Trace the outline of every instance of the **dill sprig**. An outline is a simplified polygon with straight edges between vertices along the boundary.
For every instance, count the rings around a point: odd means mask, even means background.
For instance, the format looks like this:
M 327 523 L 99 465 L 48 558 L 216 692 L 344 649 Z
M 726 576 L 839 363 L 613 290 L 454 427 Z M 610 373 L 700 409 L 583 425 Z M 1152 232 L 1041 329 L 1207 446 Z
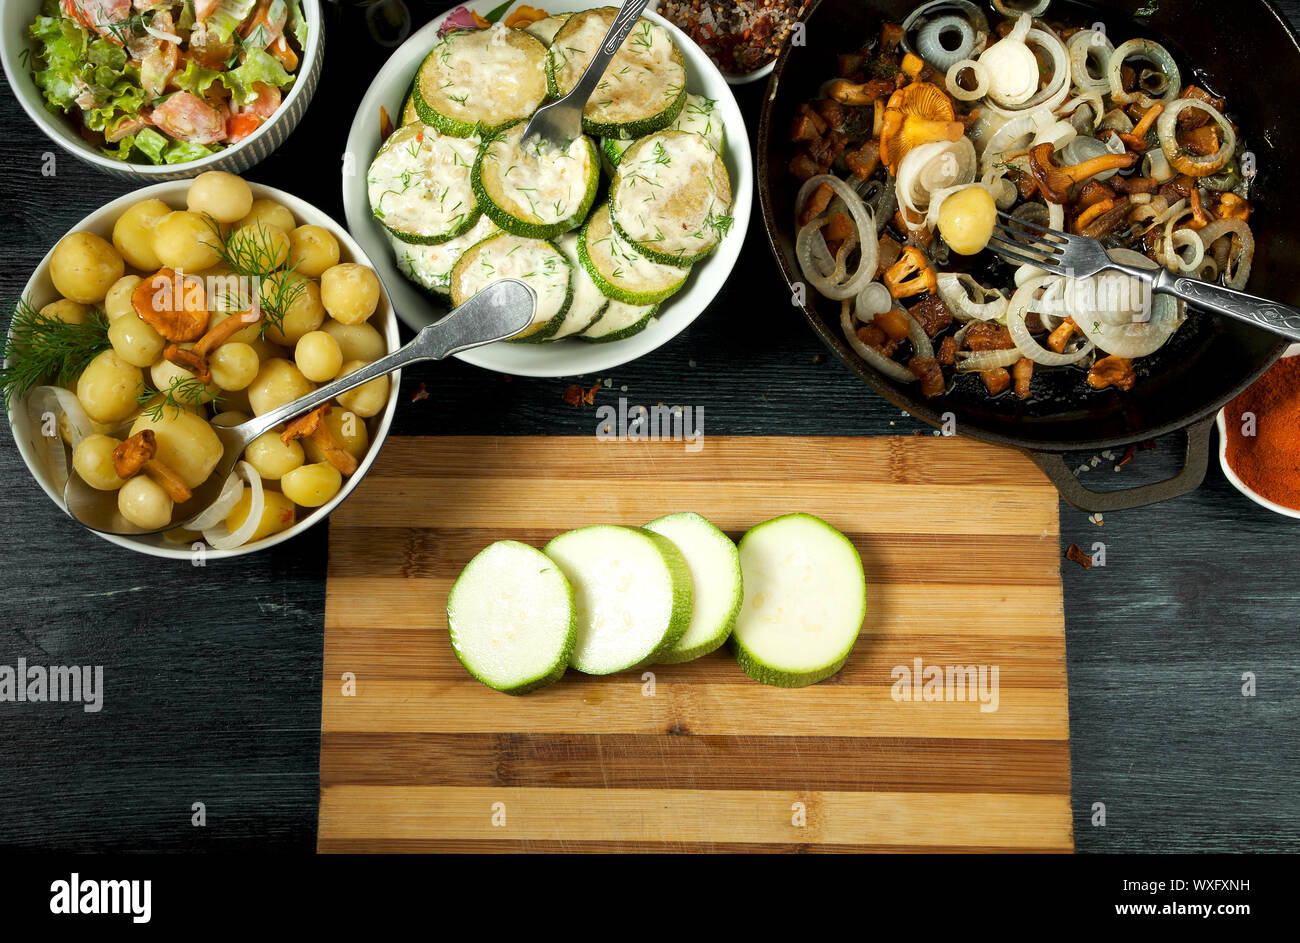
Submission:
M 215 219 L 204 213 L 204 219 L 216 241 L 208 243 L 218 255 L 219 260 L 236 274 L 256 282 L 256 302 L 264 315 L 260 329 L 260 335 L 264 337 L 269 326 L 282 330 L 285 315 L 296 300 L 306 289 L 305 279 L 294 277 L 297 265 L 281 266 L 281 256 L 269 230 L 260 220 L 236 232 L 244 233 L 239 239 L 232 239 Z
M 7 407 L 45 381 L 69 386 L 97 355 L 111 346 L 107 336 L 108 318 L 97 308 L 88 308 L 84 323 L 75 324 L 42 314 L 25 299 L 19 299 L 10 318 L 10 328 L 3 346 L 3 365 L 0 369 L 0 382 Z
M 162 421 L 165 410 L 171 409 L 174 418 L 183 410 L 202 404 L 219 402 L 223 397 L 203 384 L 197 377 L 183 377 L 173 376 L 169 381 L 168 389 L 164 391 L 153 389 L 146 385 L 137 395 L 137 402 L 141 409 L 141 414 L 147 416 L 154 422 Z

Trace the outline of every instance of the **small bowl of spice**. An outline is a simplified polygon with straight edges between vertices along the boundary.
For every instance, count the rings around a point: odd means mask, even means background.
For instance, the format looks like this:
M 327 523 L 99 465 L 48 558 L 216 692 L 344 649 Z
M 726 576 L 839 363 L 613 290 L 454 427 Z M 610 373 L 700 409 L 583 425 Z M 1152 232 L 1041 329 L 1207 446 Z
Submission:
M 1300 345 L 1295 345 L 1253 385 L 1219 412 L 1217 422 L 1220 438 L 1220 460 L 1223 471 L 1230 483 L 1257 504 L 1284 516 L 1300 519 Z
M 745 84 L 766 78 L 773 70 L 777 56 L 791 37 L 796 25 L 811 4 L 811 0 L 659 0 L 657 11 L 679 28 L 707 54 L 730 84 Z

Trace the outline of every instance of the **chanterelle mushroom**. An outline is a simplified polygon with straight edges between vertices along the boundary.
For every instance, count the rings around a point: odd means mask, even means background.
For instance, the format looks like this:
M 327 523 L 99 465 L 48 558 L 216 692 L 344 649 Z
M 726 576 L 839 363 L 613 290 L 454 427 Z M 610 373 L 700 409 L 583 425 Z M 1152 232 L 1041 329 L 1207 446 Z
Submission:
M 163 352 L 164 358 L 190 371 L 205 385 L 209 384 L 212 378 L 207 358 L 210 353 L 228 341 L 236 333 L 244 328 L 259 322 L 263 316 L 260 308 L 255 307 L 247 311 L 232 315 L 210 329 L 189 349 L 184 348 L 175 343 L 169 344 Z
M 1125 169 L 1134 165 L 1140 159 L 1136 153 L 1104 154 L 1065 168 L 1058 167 L 1054 160 L 1055 149 L 1052 143 L 1043 143 L 1030 150 L 1030 169 L 1044 196 L 1053 203 L 1064 204 L 1069 203 L 1071 186 L 1113 169 Z
M 153 275 L 141 281 L 134 290 L 131 297 L 133 307 L 139 317 L 155 329 L 164 339 L 177 343 L 192 341 L 202 336 L 210 320 L 202 280 L 194 277 L 181 277 L 171 268 L 162 268 Z
M 156 435 L 152 429 L 146 429 L 131 436 L 116 447 L 112 454 L 114 470 L 123 479 L 129 478 L 143 471 L 161 487 L 175 503 L 179 504 L 189 500 L 192 495 L 191 490 L 180 476 L 157 457 Z
M 965 125 L 957 119 L 952 101 L 938 86 L 924 82 L 913 82 L 892 94 L 885 109 L 881 134 L 881 159 L 889 168 L 892 175 L 896 177 L 899 165 L 908 152 L 924 144 L 946 141 L 956 142 L 965 134 Z
M 317 445 L 330 463 L 343 475 L 351 475 L 356 471 L 358 464 L 356 459 L 334 436 L 324 421 L 324 417 L 332 407 L 327 403 L 290 421 L 280 435 L 282 441 L 286 444 L 299 438 L 308 437 Z

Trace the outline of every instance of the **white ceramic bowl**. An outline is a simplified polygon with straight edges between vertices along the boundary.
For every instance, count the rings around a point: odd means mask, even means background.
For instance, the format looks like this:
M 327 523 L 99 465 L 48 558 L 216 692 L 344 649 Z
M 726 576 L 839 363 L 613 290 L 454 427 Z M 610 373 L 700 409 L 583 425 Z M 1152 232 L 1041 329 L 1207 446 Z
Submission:
M 668 29 L 685 58 L 689 91 L 716 100 L 726 128 L 725 161 L 732 182 L 734 227 L 715 252 L 694 268 L 684 288 L 663 303 L 656 322 L 637 335 L 620 341 L 592 344 L 570 338 L 548 344 L 497 343 L 455 355 L 463 361 L 488 369 L 520 376 L 554 377 L 596 373 L 627 363 L 662 346 L 691 324 L 718 294 L 737 261 L 747 231 L 753 203 L 753 174 L 749 139 L 744 120 L 725 79 L 699 47 L 662 17 L 652 13 L 648 17 Z M 444 316 L 446 309 L 398 271 L 386 231 L 372 216 L 366 187 L 366 169 L 380 145 L 380 108 L 398 122 L 415 71 L 433 46 L 444 15 L 415 33 L 392 55 L 371 84 L 353 121 L 346 148 L 352 173 L 344 175 L 343 192 L 346 215 L 351 232 L 373 260 L 401 319 L 416 330 Z M 541 6 L 551 13 L 576 12 L 603 5 L 597 0 L 554 0 Z M 499 7 L 499 0 L 470 0 L 463 5 L 483 15 Z
M 308 25 L 307 46 L 302 55 L 296 79 L 273 116 L 245 139 L 210 156 L 183 164 L 157 165 L 146 163 L 126 163 L 107 156 L 80 136 L 69 116 L 49 111 L 24 59 L 35 52 L 38 44 L 30 37 L 29 28 L 40 10 L 41 0 L 1 0 L 0 5 L 0 56 L 9 85 L 26 113 L 47 136 L 67 152 L 111 174 L 145 183 L 188 178 L 208 170 L 223 170 L 239 174 L 260 162 L 282 145 L 304 115 L 318 83 L 323 62 L 324 31 L 319 0 L 300 0 Z M 7 134 L 28 133 L 28 129 L 6 128 Z
M 232 551 L 205 550 L 210 559 L 238 556 L 271 548 L 322 521 L 347 497 L 369 470 L 388 433 L 397 404 L 400 376 L 396 372 L 391 378 L 389 399 L 383 411 L 368 421 L 370 447 L 353 475 L 345 479 L 339 493 L 331 500 L 280 533 Z M 42 458 L 39 423 L 33 421 L 23 402 L 16 402 L 9 413 L 9 421 L 18 449 L 37 483 L 61 510 L 66 510 L 62 495 L 64 481 L 56 481 Z M 84 218 L 71 231 L 88 231 L 109 239 L 114 221 L 130 205 L 144 199 L 157 198 L 176 208 L 184 208 L 189 181 L 173 181 L 142 188 L 115 200 Z M 299 223 L 321 226 L 333 234 L 340 244 L 340 261 L 371 264 L 367 256 L 347 232 L 323 212 L 289 193 L 250 182 L 254 197 L 272 199 L 290 209 Z M 154 556 L 182 559 L 191 558 L 190 545 L 171 542 L 161 535 L 137 536 L 98 535 L 122 547 Z M 36 268 L 21 296 L 38 309 L 59 297 L 48 275 L 52 247 Z M 387 295 L 382 291 L 379 305 L 370 322 L 383 334 L 390 352 L 400 345 L 397 322 Z M 65 526 L 80 526 L 70 518 Z
M 775 70 L 776 56 L 771 61 L 750 73 L 741 74 L 719 70 L 729 84 L 734 85 L 746 85 L 766 78 Z M 650 0 L 647 6 L 648 10 L 657 12 L 661 0 Z
M 1241 493 L 1257 504 L 1280 515 L 1300 520 L 1300 510 L 1278 504 L 1260 495 L 1245 484 L 1233 470 L 1227 458 L 1227 421 L 1226 407 L 1219 411 L 1216 421 L 1219 435 L 1219 453 L 1220 465 L 1227 480 Z M 1283 356 L 1285 358 L 1300 356 L 1300 344 L 1296 344 L 1287 350 Z

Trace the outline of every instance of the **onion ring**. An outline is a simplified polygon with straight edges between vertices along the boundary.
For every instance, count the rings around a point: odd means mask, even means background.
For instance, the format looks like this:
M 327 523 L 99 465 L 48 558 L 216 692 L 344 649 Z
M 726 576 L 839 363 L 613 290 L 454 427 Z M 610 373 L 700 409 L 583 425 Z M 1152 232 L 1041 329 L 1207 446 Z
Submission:
M 966 58 L 955 62 L 947 71 L 945 84 L 947 90 L 955 99 L 966 102 L 979 100 L 987 95 L 991 79 L 987 68 L 975 59 Z M 962 74 L 968 71 L 974 75 L 976 85 L 975 89 L 967 89 L 959 83 Z
M 1234 156 L 1237 144 L 1236 134 L 1231 125 L 1219 111 L 1208 103 L 1193 98 L 1182 98 L 1175 101 L 1160 114 L 1156 126 L 1163 153 L 1174 169 L 1194 177 L 1210 176 L 1222 170 Z M 1220 147 L 1216 154 L 1205 157 L 1186 154 L 1177 140 L 1177 121 L 1180 114 L 1189 108 L 1197 108 L 1207 113 L 1221 131 Z
M 851 312 L 851 302 L 847 298 L 841 302 L 841 327 L 847 341 L 854 351 L 870 366 L 882 374 L 899 382 L 908 383 L 917 382 L 917 378 L 907 368 L 885 356 L 882 352 L 864 343 L 858 336 L 854 327 Z
M 1089 355 L 1094 347 L 1091 339 L 1071 353 L 1059 353 L 1043 348 L 1034 338 L 1028 328 L 1025 318 L 1035 294 L 1041 288 L 1060 285 L 1061 276 L 1046 275 L 1029 280 L 1017 290 L 1008 303 L 1006 318 L 1006 324 L 1019 353 L 1038 364 L 1049 367 L 1067 366 L 1077 363 Z
M 1135 39 L 1124 43 L 1115 50 L 1110 59 L 1108 69 L 1108 79 L 1110 94 L 1113 101 L 1120 104 L 1140 103 L 1147 110 L 1158 103 L 1170 104 L 1178 98 L 1182 88 L 1181 73 L 1175 60 L 1164 46 L 1147 39 Z M 1157 97 L 1148 96 L 1144 91 L 1126 92 L 1123 87 L 1122 68 L 1125 61 L 1130 58 L 1140 58 L 1157 67 L 1168 80 L 1168 89 L 1164 95 Z
M 230 531 L 224 520 L 203 531 L 203 537 L 214 550 L 232 550 L 244 545 L 250 541 L 261 521 L 265 507 L 265 496 L 260 475 L 252 465 L 245 461 L 240 461 L 236 466 L 234 473 L 244 479 L 251 488 L 249 510 L 243 522 L 234 532 Z
M 1116 49 L 1104 32 L 1092 30 L 1082 30 L 1070 37 L 1066 44 L 1070 57 L 1073 85 L 1085 93 L 1108 94 L 1110 90 L 1109 73 L 1110 60 Z M 1097 64 L 1097 75 L 1088 66 L 1093 63 Z
M 823 183 L 829 184 L 844 204 L 856 224 L 859 235 L 860 253 L 858 265 L 852 274 L 844 272 L 837 276 L 832 272 L 819 272 L 813 264 L 812 254 L 817 243 L 825 250 L 825 243 L 819 231 L 826 219 L 819 217 L 800 229 L 796 239 L 796 252 L 803 275 L 820 294 L 832 300 L 842 300 L 853 297 L 875 277 L 878 259 L 879 244 L 876 238 L 863 238 L 862 234 L 877 232 L 875 220 L 859 194 L 844 181 L 832 174 L 813 176 L 801 188 L 796 199 L 796 214 L 800 213 L 813 192 Z

